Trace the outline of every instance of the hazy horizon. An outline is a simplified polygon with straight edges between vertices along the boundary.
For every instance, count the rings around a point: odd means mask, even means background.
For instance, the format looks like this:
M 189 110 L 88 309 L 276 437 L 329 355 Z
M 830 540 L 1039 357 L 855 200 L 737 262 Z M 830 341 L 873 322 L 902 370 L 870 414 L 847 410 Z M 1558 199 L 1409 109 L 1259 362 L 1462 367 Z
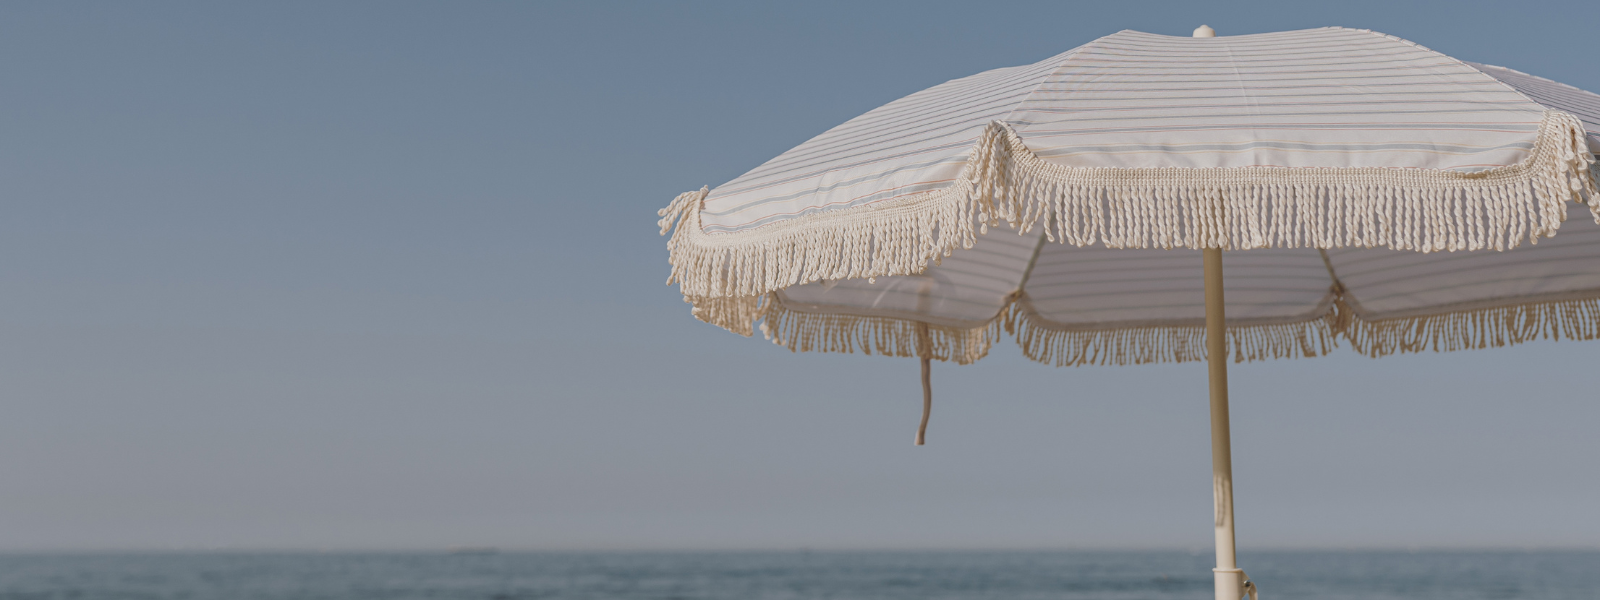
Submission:
M 552 548 L 484 546 L 466 548 L 443 546 L 437 547 L 387 548 L 287 548 L 265 547 L 169 548 L 0 549 L 0 556 L 74 555 L 249 554 L 398 554 L 402 555 L 559 554 L 802 554 L 806 553 L 867 554 L 941 554 L 1072 553 L 1171 553 L 1212 556 L 1215 550 L 1213 546 L 1093 547 L 850 547 L 734 547 L 678 548 L 656 547 L 622 548 Z M 1374 546 L 1258 546 L 1239 550 L 1242 555 L 1266 553 L 1345 553 L 1445 554 L 1558 553 L 1600 554 L 1600 546 L 1431 546 L 1409 547 Z

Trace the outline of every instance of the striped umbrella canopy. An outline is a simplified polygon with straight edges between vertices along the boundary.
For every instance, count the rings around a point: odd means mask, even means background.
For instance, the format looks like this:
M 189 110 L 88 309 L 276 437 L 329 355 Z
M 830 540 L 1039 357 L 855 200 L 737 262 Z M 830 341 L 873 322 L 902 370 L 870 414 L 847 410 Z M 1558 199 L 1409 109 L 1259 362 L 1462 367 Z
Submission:
M 747 336 L 756 333 L 793 350 L 879 354 L 922 358 L 926 429 L 929 360 L 973 363 L 1009 335 L 1030 359 L 1057 366 L 1209 361 L 1218 556 L 1217 598 L 1235 600 L 1254 589 L 1234 563 L 1225 361 L 1320 356 L 1344 345 L 1369 356 L 1503 346 L 1540 338 L 1592 339 L 1600 334 L 1600 207 L 1593 150 L 1600 148 L 1600 95 L 1502 67 L 1462 62 L 1406 40 L 1367 30 L 1332 28 L 1216 38 L 1204 27 L 1186 39 L 1124 30 L 1030 65 L 992 70 L 916 92 L 833 128 L 723 185 L 680 195 L 660 213 L 675 281 L 698 319 Z

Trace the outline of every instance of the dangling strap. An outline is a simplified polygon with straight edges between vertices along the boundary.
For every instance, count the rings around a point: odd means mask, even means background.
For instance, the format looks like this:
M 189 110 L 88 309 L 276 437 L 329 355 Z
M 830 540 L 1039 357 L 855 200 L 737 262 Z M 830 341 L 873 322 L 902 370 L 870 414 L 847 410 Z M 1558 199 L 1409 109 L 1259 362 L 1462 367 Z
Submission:
M 921 364 L 921 378 L 923 393 L 923 407 L 921 420 L 915 440 L 915 445 L 925 445 L 925 436 L 931 410 L 931 402 L 932 398 L 930 374 L 931 370 L 931 345 L 927 324 L 918 322 L 917 327 L 917 349 Z

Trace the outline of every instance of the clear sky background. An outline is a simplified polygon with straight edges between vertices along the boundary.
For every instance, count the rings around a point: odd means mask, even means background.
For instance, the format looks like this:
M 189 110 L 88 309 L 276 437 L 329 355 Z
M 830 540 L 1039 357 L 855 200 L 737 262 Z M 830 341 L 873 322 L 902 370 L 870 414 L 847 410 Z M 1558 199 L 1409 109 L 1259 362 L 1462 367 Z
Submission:
M 1600 90 L 1598 14 L 1592 2 L 1467 2 L 1047 2 L 535 3 L 8 3 L 0 6 L 0 549 L 432 549 L 461 544 L 537 549 L 789 548 L 1210 548 L 1212 510 L 1204 365 L 1048 369 L 1004 342 L 979 366 L 935 366 L 936 409 L 928 447 L 911 446 L 921 401 L 914 359 L 798 354 L 696 322 L 666 279 L 666 253 L 653 213 L 680 192 L 724 182 L 837 123 L 922 88 L 988 69 L 1030 63 L 1122 29 L 1183 36 L 1204 22 L 1226 35 L 1339 25 L 1387 32 L 1449 54 Z M 1545 342 L 1507 349 L 1374 360 L 1352 355 L 1238 366 L 1231 371 L 1240 547 L 1600 547 L 1599 343 Z

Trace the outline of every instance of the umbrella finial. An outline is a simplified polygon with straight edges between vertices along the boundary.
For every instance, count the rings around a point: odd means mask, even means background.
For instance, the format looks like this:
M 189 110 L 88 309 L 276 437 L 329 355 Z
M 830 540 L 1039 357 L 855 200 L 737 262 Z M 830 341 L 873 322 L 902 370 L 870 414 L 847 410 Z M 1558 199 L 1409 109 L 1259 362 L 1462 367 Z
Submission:
M 1207 25 L 1202 25 L 1193 31 L 1193 37 L 1198 38 L 1210 38 L 1216 36 L 1215 30 Z

